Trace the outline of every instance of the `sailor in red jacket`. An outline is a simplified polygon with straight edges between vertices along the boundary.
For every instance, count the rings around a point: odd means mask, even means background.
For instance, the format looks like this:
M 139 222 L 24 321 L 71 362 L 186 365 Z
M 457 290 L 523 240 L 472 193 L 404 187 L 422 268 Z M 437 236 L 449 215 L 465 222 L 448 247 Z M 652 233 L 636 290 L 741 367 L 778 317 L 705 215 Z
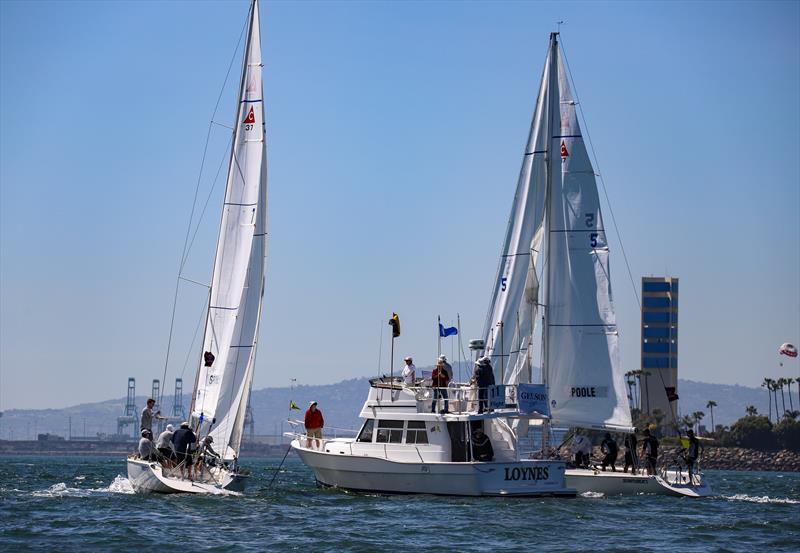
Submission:
M 306 429 L 307 441 L 307 448 L 311 449 L 311 442 L 313 438 L 317 448 L 320 448 L 320 441 L 322 438 L 322 429 L 324 425 L 324 421 L 322 413 L 317 407 L 317 401 L 311 401 L 308 409 L 305 414 L 304 425 Z

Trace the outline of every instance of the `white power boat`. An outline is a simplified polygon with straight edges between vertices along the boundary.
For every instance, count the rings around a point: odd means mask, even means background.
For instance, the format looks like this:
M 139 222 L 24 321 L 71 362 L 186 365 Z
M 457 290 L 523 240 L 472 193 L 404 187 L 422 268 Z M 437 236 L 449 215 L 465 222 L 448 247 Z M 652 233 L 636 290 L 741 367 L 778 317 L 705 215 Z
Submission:
M 213 464 L 202 464 L 191 478 L 181 478 L 181 467 L 167 468 L 173 464 L 165 460 L 154 462 L 131 457 L 127 461 L 129 479 L 136 492 L 185 493 L 211 494 L 242 490 L 247 477 L 237 466 L 255 359 L 265 283 L 267 228 L 266 196 L 267 188 L 266 154 L 258 0 L 252 0 L 242 70 L 222 215 L 207 306 L 205 332 L 193 391 L 190 426 L 199 438 L 211 437 L 220 459 Z M 186 463 L 195 463 L 191 455 Z
M 509 424 L 519 424 L 523 418 L 513 405 L 505 403 L 494 411 L 477 414 L 476 388 L 462 385 L 449 388 L 449 413 L 432 412 L 432 389 L 428 387 L 407 387 L 396 379 L 383 377 L 371 380 L 369 394 L 360 414 L 364 422 L 356 438 L 321 439 L 318 444 L 300 434 L 294 434 L 291 446 L 305 464 L 310 467 L 320 485 L 361 492 L 430 494 L 468 496 L 574 496 L 576 492 L 565 484 L 565 462 L 556 460 L 521 459 L 514 431 Z M 477 460 L 474 430 L 481 428 L 492 445 L 493 458 L 485 461 Z

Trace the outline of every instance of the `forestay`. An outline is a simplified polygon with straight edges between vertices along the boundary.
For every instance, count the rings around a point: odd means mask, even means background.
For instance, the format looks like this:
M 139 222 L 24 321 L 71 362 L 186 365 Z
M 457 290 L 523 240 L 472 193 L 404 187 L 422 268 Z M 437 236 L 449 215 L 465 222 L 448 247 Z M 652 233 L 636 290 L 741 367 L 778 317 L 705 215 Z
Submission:
M 238 455 L 249 387 L 252 379 L 263 294 L 266 247 L 266 159 L 261 56 L 258 7 L 257 2 L 253 2 L 244 57 L 238 107 L 211 287 L 203 349 L 204 358 L 210 359 L 206 352 L 213 354 L 213 363 L 201 358 L 192 405 L 192 419 L 206 429 L 216 419 L 211 431 L 219 452 L 228 460 Z
M 548 217 L 548 301 L 546 323 L 546 379 L 549 389 L 554 423 L 562 425 L 626 430 L 631 427 L 631 419 L 618 352 L 618 335 L 610 285 L 609 252 L 594 173 L 576 115 L 576 107 L 555 36 L 551 42 L 550 59 L 556 66 L 549 82 L 559 84 L 552 100 L 551 178 Z

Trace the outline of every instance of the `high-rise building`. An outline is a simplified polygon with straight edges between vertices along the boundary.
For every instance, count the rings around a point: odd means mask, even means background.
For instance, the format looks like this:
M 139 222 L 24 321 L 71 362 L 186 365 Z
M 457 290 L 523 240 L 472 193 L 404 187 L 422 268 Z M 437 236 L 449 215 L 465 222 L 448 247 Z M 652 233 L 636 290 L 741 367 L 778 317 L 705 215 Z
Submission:
M 641 355 L 641 386 L 640 393 L 641 403 L 640 408 L 651 415 L 656 408 L 666 415 L 661 428 L 668 429 L 678 412 L 677 398 L 678 350 L 678 278 L 670 277 L 642 277 Z

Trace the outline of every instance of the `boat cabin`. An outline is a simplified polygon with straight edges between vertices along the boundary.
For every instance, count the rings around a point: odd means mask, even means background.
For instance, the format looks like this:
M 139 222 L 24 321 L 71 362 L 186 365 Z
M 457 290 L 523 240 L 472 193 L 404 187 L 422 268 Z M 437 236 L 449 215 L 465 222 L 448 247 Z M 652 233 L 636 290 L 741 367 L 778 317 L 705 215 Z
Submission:
M 494 386 L 487 398 L 486 412 L 479 413 L 478 389 L 465 383 L 447 387 L 447 411 L 444 410 L 444 398 L 438 398 L 434 407 L 434 389 L 420 381 L 418 386 L 406 386 L 397 378 L 382 377 L 370 380 L 369 395 L 359 414 L 364 421 L 356 438 L 337 438 L 322 440 L 323 452 L 345 455 L 376 457 L 402 462 L 474 462 L 482 444 L 475 442 L 475 430 L 481 430 L 490 440 L 494 462 L 512 462 L 518 460 L 517 434 L 522 429 L 526 429 L 531 418 L 542 419 L 537 415 L 520 415 L 515 402 L 515 386 Z

